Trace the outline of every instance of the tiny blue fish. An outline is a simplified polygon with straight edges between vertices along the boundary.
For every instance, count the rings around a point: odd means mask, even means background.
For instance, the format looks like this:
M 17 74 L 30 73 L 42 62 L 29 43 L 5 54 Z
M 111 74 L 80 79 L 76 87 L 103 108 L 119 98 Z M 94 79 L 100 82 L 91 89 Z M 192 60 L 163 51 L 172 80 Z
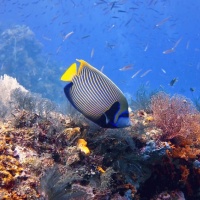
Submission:
M 65 72 L 60 79 L 63 81 L 71 82 L 65 86 L 64 91 L 67 98 L 72 105 L 87 118 L 102 127 L 107 128 L 120 128 L 127 127 L 131 125 L 128 109 L 128 103 L 124 95 L 118 87 L 106 76 L 100 71 L 95 68 L 83 60 L 76 60 L 81 63 L 77 71 L 77 66 L 74 62 Z

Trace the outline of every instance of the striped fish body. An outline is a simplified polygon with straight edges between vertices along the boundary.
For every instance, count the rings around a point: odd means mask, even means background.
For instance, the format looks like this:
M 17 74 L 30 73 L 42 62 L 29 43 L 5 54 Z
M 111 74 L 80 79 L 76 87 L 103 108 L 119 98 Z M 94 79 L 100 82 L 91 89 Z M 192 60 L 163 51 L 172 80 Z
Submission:
M 68 99 L 73 106 L 86 117 L 102 127 L 113 128 L 117 128 L 129 126 L 130 124 L 128 109 L 128 105 L 127 101 L 125 97 L 119 88 L 106 76 L 101 72 L 84 61 L 80 59 L 80 66 L 77 74 L 73 74 L 71 81 L 64 89 L 64 91 Z

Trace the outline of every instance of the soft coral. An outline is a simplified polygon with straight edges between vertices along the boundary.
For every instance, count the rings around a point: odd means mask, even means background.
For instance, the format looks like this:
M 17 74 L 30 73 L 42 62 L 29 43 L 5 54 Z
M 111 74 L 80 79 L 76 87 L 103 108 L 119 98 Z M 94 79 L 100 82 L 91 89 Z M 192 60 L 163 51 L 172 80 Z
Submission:
M 163 92 L 160 92 L 153 96 L 151 100 L 151 108 L 153 112 L 153 116 L 156 127 L 157 126 L 163 130 L 162 139 L 171 139 L 177 136 L 181 136 L 186 138 L 189 134 L 193 132 L 193 129 L 192 124 L 194 124 L 194 120 L 198 118 L 194 117 L 198 114 L 198 112 L 190 101 L 184 97 L 180 95 L 175 95 L 170 98 L 170 96 Z

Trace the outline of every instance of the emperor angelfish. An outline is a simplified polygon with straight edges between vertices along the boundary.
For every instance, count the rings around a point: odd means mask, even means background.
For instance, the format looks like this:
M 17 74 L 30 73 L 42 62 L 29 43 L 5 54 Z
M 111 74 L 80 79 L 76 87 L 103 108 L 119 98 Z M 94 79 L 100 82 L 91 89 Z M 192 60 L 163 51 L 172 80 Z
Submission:
M 101 72 L 83 60 L 76 60 L 81 63 L 77 72 L 77 68 L 76 63 L 73 63 L 66 71 L 61 78 L 62 82 L 63 81 L 71 82 L 65 86 L 64 91 L 66 96 L 71 104 L 80 112 L 87 118 L 102 127 L 107 128 L 121 128 L 126 127 L 131 125 L 129 117 L 128 106 L 127 100 L 119 88 L 106 76 Z

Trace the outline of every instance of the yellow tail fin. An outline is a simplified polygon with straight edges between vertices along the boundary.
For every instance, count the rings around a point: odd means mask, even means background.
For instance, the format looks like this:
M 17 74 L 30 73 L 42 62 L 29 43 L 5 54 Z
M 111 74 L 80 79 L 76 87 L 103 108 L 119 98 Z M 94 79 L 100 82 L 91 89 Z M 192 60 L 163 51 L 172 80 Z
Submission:
M 61 77 L 61 80 L 64 81 L 71 82 L 73 77 L 77 74 L 77 68 L 76 63 L 73 63 L 65 72 Z

